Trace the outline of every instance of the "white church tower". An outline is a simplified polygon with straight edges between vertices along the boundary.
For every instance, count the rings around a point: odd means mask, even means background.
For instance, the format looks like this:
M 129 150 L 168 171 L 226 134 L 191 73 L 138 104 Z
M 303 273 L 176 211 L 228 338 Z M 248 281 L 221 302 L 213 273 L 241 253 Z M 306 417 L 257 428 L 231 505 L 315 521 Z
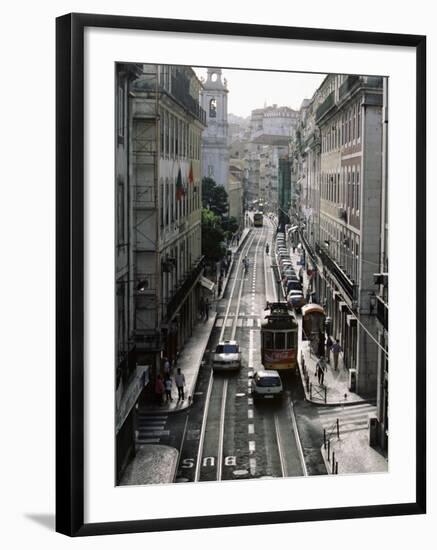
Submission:
M 207 126 L 202 135 L 202 177 L 209 177 L 215 180 L 217 184 L 228 188 L 229 170 L 228 120 L 226 78 L 222 83 L 222 73 L 221 69 L 215 68 L 208 68 L 207 73 L 207 79 L 203 83 L 203 89 L 201 93 L 201 104 L 206 113 L 206 120 Z

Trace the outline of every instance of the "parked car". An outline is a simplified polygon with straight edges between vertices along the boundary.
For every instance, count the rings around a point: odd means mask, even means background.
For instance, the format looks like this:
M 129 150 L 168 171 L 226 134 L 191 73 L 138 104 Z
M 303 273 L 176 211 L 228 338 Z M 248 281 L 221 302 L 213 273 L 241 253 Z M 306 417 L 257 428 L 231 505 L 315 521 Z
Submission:
M 270 399 L 281 398 L 283 394 L 283 386 L 278 371 L 272 370 L 260 370 L 253 376 L 251 386 L 254 399 Z
M 290 292 L 289 290 L 287 297 L 287 302 L 294 308 L 292 309 L 300 310 L 302 306 L 306 304 L 306 301 L 303 295 L 302 291 L 295 290 L 291 290 Z
M 212 366 L 213 370 L 238 370 L 241 366 L 241 355 L 238 344 L 236 340 L 223 340 L 217 345 L 212 359 Z
M 302 291 L 302 286 L 299 280 L 294 278 L 289 277 L 288 279 L 287 277 L 286 286 L 287 292 L 289 292 L 292 290 L 297 290 Z

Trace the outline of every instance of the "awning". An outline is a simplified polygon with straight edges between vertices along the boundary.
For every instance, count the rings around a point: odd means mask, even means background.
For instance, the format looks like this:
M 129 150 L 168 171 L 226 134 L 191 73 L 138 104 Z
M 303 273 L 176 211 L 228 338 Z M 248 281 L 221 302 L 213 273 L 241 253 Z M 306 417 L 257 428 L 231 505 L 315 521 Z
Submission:
M 203 276 L 201 276 L 199 280 L 199 281 L 201 285 L 202 286 L 212 292 L 215 286 L 215 283 L 209 279 Z

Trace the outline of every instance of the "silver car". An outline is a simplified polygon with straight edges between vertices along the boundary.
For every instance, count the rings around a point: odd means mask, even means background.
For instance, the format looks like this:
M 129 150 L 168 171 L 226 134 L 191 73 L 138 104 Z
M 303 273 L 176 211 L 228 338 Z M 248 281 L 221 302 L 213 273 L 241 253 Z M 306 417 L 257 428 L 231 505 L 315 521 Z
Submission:
M 241 366 L 241 356 L 238 344 L 236 340 L 227 340 L 219 342 L 216 348 L 212 360 L 212 368 L 215 370 L 238 370 Z
M 252 387 L 252 394 L 255 399 L 261 398 L 264 399 L 268 399 L 281 398 L 283 394 L 283 387 L 281 379 L 278 372 L 275 370 L 261 370 L 256 372 L 252 380 L 251 389 Z

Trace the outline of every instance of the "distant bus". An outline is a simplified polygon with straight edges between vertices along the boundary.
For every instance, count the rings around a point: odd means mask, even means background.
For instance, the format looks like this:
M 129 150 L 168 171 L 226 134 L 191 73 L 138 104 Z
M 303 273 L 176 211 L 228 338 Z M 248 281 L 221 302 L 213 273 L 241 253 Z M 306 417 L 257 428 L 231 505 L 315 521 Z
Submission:
M 255 212 L 253 217 L 254 223 L 254 227 L 262 227 L 263 225 L 263 215 L 261 212 L 257 211 L 258 212 Z

